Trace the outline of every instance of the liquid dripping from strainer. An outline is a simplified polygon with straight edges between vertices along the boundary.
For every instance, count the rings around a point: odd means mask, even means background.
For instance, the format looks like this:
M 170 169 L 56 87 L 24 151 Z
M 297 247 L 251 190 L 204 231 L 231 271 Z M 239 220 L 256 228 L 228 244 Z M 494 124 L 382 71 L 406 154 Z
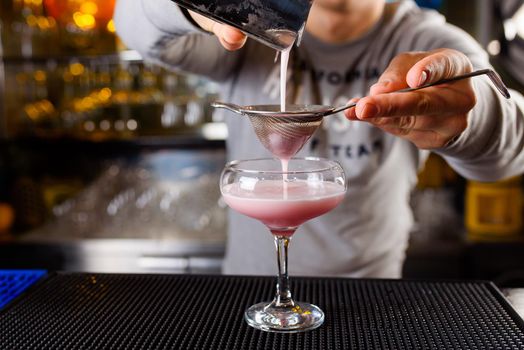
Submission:
M 294 121 L 284 121 L 272 118 L 262 120 L 256 116 L 251 116 L 250 119 L 252 124 L 259 139 L 266 149 L 268 149 L 272 154 L 280 159 L 282 163 L 282 170 L 286 172 L 288 160 L 298 153 L 315 131 L 319 125 L 315 124 L 316 120 L 310 125 L 301 126 L 299 131 L 289 123 Z M 291 48 L 281 51 L 280 60 L 280 108 L 281 112 L 286 111 L 287 81 L 287 70 Z M 262 126 L 261 123 L 270 123 L 269 127 Z M 322 123 L 322 118 L 318 122 Z
M 256 135 L 265 148 L 269 150 L 274 156 L 280 159 L 289 159 L 296 155 L 322 123 L 323 117 L 302 118 L 296 117 L 287 117 L 283 118 L 251 114 L 248 116 L 254 129 Z

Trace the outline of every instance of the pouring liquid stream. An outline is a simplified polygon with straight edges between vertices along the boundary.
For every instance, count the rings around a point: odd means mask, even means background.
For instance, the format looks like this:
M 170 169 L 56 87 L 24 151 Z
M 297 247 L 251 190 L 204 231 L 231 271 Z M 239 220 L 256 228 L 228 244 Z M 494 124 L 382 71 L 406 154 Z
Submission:
M 291 48 L 292 47 L 282 51 L 280 59 L 280 108 L 283 113 L 286 109 L 287 81 L 287 70 Z M 289 159 L 280 158 L 283 174 L 283 181 L 284 199 L 288 199 L 287 175 Z

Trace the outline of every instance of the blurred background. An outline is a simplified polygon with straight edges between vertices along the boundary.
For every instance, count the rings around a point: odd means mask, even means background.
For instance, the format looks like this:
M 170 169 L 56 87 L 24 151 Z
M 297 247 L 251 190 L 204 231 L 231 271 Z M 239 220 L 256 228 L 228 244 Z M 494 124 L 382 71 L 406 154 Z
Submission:
M 219 273 L 224 249 L 227 223 L 225 206 L 219 197 L 218 176 L 225 162 L 224 139 L 228 136 L 225 126 L 208 105 L 216 98 L 218 86 L 194 76 L 178 74 L 144 63 L 136 52 L 127 50 L 117 38 L 112 20 L 114 0 L 2 0 L 0 6 L 0 268 L 39 268 L 99 272 L 140 272 Z M 453 172 L 442 159 L 432 155 L 419 177 L 419 184 L 411 197 L 416 219 L 403 275 L 409 278 L 454 278 L 491 279 L 503 287 L 524 286 L 523 186 L 521 177 L 498 183 L 468 182 Z M 433 8 L 446 15 L 449 21 L 469 32 L 489 51 L 493 63 L 508 85 L 524 92 L 524 0 L 481 0 L 461 2 L 450 1 L 417 1 L 421 6 Z

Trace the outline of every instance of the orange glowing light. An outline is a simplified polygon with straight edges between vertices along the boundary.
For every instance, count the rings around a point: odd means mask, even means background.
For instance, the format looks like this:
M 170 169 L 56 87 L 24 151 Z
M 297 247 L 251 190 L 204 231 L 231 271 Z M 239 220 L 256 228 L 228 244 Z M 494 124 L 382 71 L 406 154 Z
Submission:
M 73 19 L 75 24 L 80 28 L 84 30 L 92 29 L 95 27 L 96 21 L 94 16 L 89 14 L 85 14 L 80 12 L 75 12 L 73 15 Z
M 85 1 L 80 7 L 80 12 L 84 13 L 85 14 L 96 15 L 98 12 L 98 8 L 97 4 L 91 1 Z
M 80 63 L 74 63 L 70 65 L 69 68 L 70 73 L 74 76 L 78 76 L 82 75 L 85 71 L 85 67 Z
M 77 20 L 83 25 L 94 20 L 94 26 L 100 28 L 104 28 L 112 18 L 115 4 L 115 0 L 43 0 L 44 7 L 46 14 L 54 18 L 63 26 L 73 22 L 78 25 Z M 82 15 L 88 15 L 92 18 L 84 17 L 80 17 L 76 13 L 80 13 Z M 85 27 L 79 27 L 86 30 Z M 87 27 L 91 25 L 90 23 Z
M 108 23 L 106 27 L 107 31 L 111 33 L 115 33 L 116 32 L 116 28 L 113 20 L 111 19 Z

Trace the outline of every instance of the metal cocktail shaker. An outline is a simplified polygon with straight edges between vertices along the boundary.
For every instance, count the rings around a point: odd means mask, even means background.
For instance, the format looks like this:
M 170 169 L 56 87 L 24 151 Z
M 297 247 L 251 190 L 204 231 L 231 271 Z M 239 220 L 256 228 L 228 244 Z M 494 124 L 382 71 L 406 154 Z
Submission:
M 249 36 L 277 50 L 284 50 L 292 46 L 300 37 L 310 10 L 312 0 L 171 0 L 181 6 L 217 21 L 238 28 Z

